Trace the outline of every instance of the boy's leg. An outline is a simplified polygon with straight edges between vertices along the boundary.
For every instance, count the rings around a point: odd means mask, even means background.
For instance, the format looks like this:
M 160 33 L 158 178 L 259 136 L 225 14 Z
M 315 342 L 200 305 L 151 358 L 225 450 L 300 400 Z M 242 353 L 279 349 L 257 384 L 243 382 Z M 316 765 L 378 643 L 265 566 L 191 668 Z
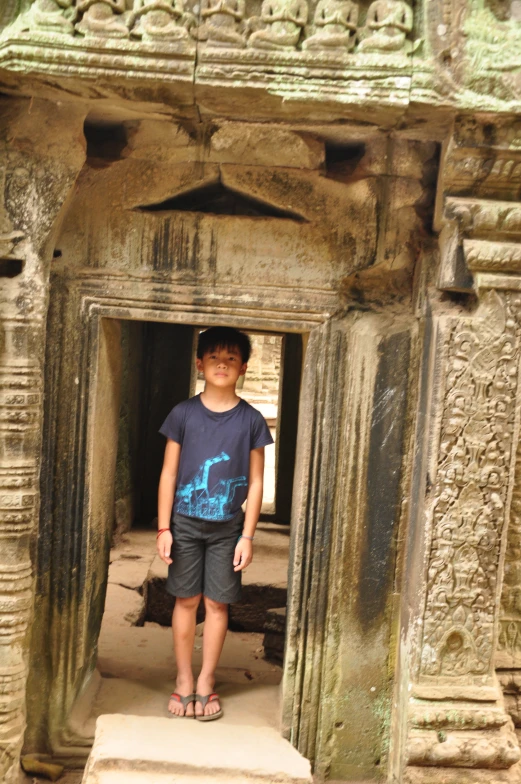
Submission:
M 222 650 L 228 625 L 228 605 L 241 599 L 241 572 L 234 572 L 233 559 L 237 540 L 243 525 L 244 515 L 241 509 L 232 520 L 216 523 L 208 523 L 205 528 L 206 540 L 204 578 L 204 598 L 206 614 L 203 637 L 203 665 L 197 682 L 196 693 L 203 696 L 211 694 L 215 684 L 215 673 Z M 196 715 L 210 715 L 218 712 L 222 706 L 216 700 L 208 703 L 203 711 L 200 701 L 196 703 L 195 709 Z
M 176 692 L 183 697 L 193 693 L 193 677 L 191 663 L 195 636 L 196 614 L 203 590 L 204 546 L 198 521 L 174 514 L 172 530 L 173 536 L 173 543 L 171 555 L 173 561 L 169 566 L 167 585 L 167 592 L 176 597 L 172 621 L 174 648 L 177 666 Z M 185 715 L 185 710 L 181 703 L 171 699 L 168 708 L 170 712 L 176 715 Z M 193 715 L 193 703 L 187 706 L 186 715 Z
M 174 648 L 177 667 L 176 692 L 180 695 L 185 697 L 193 693 L 192 655 L 195 637 L 196 615 L 202 594 L 187 598 L 177 597 L 172 618 L 172 625 Z M 168 709 L 172 713 L 181 716 L 185 714 L 185 709 L 182 704 L 174 699 L 170 699 Z M 186 706 L 186 715 L 193 715 L 194 711 L 193 703 Z
M 197 681 L 196 693 L 202 695 L 208 695 L 213 692 L 215 684 L 215 673 L 223 647 L 228 625 L 228 604 L 217 602 L 204 595 L 204 600 L 206 613 L 204 625 L 203 640 L 203 659 L 201 671 Z M 200 702 L 196 703 L 195 709 L 196 715 L 210 715 L 216 713 L 220 710 L 220 703 L 216 700 L 207 703 L 204 712 Z

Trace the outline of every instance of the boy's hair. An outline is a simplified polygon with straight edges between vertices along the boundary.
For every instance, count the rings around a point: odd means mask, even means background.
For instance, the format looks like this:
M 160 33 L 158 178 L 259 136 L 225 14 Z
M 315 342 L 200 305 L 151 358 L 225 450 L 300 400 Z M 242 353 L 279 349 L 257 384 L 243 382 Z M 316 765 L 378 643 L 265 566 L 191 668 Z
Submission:
M 232 327 L 227 327 L 220 326 L 216 327 L 212 327 L 200 333 L 198 339 L 197 351 L 196 355 L 198 359 L 203 359 L 205 354 L 221 349 L 237 349 L 241 355 L 243 364 L 248 362 L 251 354 L 251 342 L 248 336 L 244 333 Z

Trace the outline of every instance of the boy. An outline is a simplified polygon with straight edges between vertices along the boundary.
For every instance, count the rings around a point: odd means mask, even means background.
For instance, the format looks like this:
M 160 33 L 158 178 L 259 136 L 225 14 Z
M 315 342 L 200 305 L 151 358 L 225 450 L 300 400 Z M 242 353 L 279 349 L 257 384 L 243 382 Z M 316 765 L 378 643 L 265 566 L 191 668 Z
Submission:
M 215 672 L 223 646 L 228 624 L 228 604 L 241 600 L 241 572 L 252 562 L 254 534 L 261 508 L 263 489 L 264 447 L 273 441 L 265 420 L 259 412 L 235 394 L 237 381 L 246 371 L 251 349 L 249 338 L 235 328 L 213 327 L 199 334 L 196 365 L 205 378 L 204 392 L 174 407 L 159 431 L 168 438 L 159 486 L 157 547 L 160 556 L 169 566 L 167 591 L 176 597 L 172 623 L 177 670 L 176 690 L 171 696 L 168 708 L 170 715 L 208 721 L 220 718 L 223 714 L 218 695 L 214 692 Z M 206 613 L 203 637 L 203 660 L 195 691 L 191 663 L 196 623 L 196 613 L 202 594 Z M 246 514 L 241 508 L 246 499 Z

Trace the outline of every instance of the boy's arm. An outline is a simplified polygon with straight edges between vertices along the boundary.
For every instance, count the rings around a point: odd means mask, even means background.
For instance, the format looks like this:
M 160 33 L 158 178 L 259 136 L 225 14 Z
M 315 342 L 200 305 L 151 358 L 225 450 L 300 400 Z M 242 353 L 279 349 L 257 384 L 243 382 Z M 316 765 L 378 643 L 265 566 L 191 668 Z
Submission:
M 243 527 L 243 537 L 253 537 L 255 532 L 261 510 L 263 491 L 264 461 L 264 446 L 250 451 L 250 467 L 245 519 Z M 253 542 L 247 538 L 241 538 L 236 546 L 234 558 L 234 571 L 239 571 L 245 568 L 251 563 L 253 556 Z
M 175 493 L 178 468 L 181 450 L 181 445 L 169 438 L 166 445 L 163 466 L 159 483 L 158 498 L 158 530 L 164 529 L 168 529 L 157 538 L 157 549 L 161 559 L 168 564 L 173 563 L 170 554 L 173 540 L 170 531 L 171 516 Z

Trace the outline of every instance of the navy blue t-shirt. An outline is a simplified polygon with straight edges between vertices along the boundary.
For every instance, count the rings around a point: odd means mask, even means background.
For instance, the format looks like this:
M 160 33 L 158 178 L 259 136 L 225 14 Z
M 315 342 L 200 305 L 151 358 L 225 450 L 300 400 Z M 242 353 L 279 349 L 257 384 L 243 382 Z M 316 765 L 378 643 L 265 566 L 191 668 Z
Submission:
M 215 521 L 225 521 L 235 516 L 246 499 L 251 450 L 274 443 L 263 415 L 242 399 L 236 406 L 226 412 L 214 412 L 205 407 L 198 394 L 174 407 L 165 420 L 159 432 L 182 445 L 174 505 L 174 511 L 185 516 Z

